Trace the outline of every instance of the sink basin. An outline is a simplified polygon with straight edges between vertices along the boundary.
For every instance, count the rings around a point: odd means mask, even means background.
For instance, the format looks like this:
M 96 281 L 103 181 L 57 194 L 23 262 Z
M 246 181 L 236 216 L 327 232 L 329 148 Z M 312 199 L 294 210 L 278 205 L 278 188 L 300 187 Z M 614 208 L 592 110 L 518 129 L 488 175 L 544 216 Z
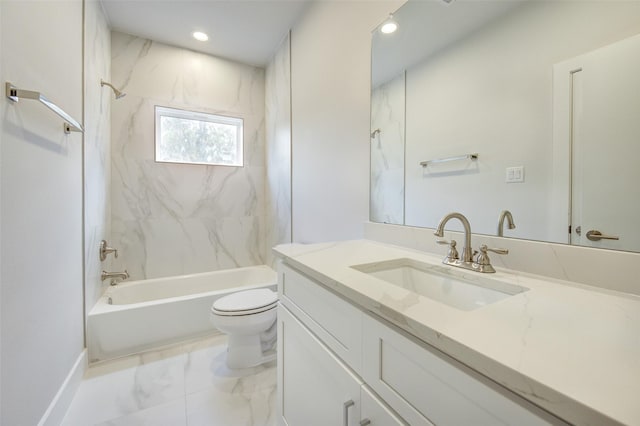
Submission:
M 529 290 L 527 288 L 488 278 L 483 274 L 476 272 L 466 272 L 443 266 L 427 264 L 406 258 L 402 258 L 386 261 L 350 266 L 354 269 L 376 278 L 411 291 L 420 295 L 458 309 L 467 311 L 479 308 Z

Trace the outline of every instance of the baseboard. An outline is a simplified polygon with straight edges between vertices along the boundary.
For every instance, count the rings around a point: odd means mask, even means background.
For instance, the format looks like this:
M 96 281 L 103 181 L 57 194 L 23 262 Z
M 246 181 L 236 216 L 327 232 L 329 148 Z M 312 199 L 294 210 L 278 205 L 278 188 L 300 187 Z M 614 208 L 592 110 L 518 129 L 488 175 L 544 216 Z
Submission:
M 49 406 L 37 426 L 56 426 L 60 425 L 70 405 L 83 377 L 88 365 L 87 360 L 87 351 L 85 348 L 81 353 Z

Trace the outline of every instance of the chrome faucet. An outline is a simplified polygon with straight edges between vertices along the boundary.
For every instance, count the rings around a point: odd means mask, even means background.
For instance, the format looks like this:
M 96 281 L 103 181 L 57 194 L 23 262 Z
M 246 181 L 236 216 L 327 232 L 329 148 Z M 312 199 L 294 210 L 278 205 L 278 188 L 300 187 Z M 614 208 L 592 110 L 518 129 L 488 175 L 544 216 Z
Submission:
M 508 210 L 504 210 L 500 213 L 497 231 L 497 236 L 498 236 L 502 237 L 504 232 L 504 224 L 505 218 L 507 221 L 507 225 L 508 229 L 515 229 L 516 227 L 511 212 Z
M 464 245 L 462 251 L 462 258 L 459 262 L 471 264 L 473 256 L 471 246 L 471 233 L 470 224 L 466 217 L 460 213 L 452 212 L 443 217 L 440 221 L 434 233 L 435 236 L 442 238 L 444 235 L 444 227 L 449 220 L 455 218 L 459 220 L 463 225 L 465 234 L 464 236 L 465 240 Z M 455 244 L 452 245 L 455 247 Z
M 437 240 L 436 242 L 440 244 L 450 244 L 450 249 L 443 261 L 444 264 L 485 273 L 492 273 L 496 271 L 491 264 L 488 254 L 489 251 L 499 254 L 508 254 L 508 249 L 499 249 L 489 248 L 485 245 L 480 246 L 480 253 L 475 261 L 473 258 L 477 252 L 472 252 L 471 245 L 471 231 L 469 222 L 465 216 L 456 212 L 448 214 L 441 219 L 434 233 L 435 236 L 442 238 L 444 234 L 444 227 L 449 220 L 455 218 L 461 221 L 463 225 L 465 234 L 464 236 L 465 240 L 461 260 L 456 249 L 456 240 L 449 241 Z M 511 217 L 510 213 L 506 211 Z
M 107 279 L 112 279 L 111 284 L 112 285 L 113 285 L 117 284 L 118 280 L 125 280 L 129 278 L 129 274 L 126 270 L 122 272 L 107 272 L 103 270 L 101 274 L 101 280 L 104 281 Z

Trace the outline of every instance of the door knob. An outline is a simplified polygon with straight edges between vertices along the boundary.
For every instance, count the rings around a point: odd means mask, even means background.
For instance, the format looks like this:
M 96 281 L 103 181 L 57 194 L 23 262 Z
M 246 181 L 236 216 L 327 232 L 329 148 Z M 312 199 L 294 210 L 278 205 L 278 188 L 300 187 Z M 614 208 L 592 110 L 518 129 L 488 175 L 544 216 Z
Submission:
M 594 241 L 599 241 L 603 239 L 610 240 L 619 240 L 619 237 L 617 236 L 603 235 L 600 231 L 596 230 L 591 230 L 587 232 L 586 236 L 589 240 Z

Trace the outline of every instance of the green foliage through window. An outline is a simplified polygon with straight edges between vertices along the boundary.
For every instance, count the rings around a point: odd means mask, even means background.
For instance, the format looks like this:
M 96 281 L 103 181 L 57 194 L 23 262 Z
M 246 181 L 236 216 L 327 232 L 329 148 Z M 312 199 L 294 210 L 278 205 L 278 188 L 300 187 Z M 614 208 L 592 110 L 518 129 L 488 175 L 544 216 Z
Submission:
M 156 161 L 161 162 L 192 163 L 201 164 L 243 166 L 243 151 L 242 144 L 243 123 L 242 119 L 168 108 L 156 106 Z

